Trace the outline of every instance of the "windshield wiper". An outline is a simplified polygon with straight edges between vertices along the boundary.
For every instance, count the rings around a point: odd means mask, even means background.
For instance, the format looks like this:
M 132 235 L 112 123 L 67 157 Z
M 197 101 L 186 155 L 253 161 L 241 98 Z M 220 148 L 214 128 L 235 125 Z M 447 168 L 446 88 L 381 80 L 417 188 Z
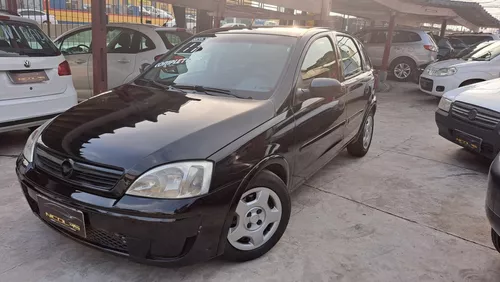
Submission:
M 223 94 L 229 96 L 230 96 L 241 99 L 254 99 L 251 97 L 242 97 L 237 95 L 233 93 L 229 90 L 217 88 L 201 86 L 199 85 L 189 85 L 175 84 L 170 85 L 175 88 L 189 90 L 193 90 L 197 92 L 201 92 L 210 95 L 209 92 Z
M 143 78 L 139 78 L 135 81 L 138 81 L 145 84 L 144 85 L 154 86 L 153 87 L 163 90 L 172 90 L 172 88 L 180 92 L 185 93 L 187 93 L 186 92 L 179 88 L 175 87 L 171 85 L 166 85 L 158 82 L 154 80 L 151 80 Z

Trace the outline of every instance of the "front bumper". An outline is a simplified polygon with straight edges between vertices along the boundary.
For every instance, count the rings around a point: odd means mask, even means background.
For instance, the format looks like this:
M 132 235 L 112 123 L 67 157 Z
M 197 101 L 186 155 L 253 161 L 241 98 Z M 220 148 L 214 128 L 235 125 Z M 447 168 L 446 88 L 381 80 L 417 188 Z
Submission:
M 462 80 L 458 80 L 456 76 L 443 76 L 445 77 L 430 76 L 423 74 L 420 77 L 419 82 L 420 90 L 426 93 L 437 97 L 441 97 L 446 92 L 458 88 L 462 82 Z
M 136 197 L 126 195 L 119 199 L 108 198 L 80 191 L 56 180 L 34 169 L 31 164 L 24 167 L 21 156 L 17 162 L 16 171 L 24 194 L 32 210 L 39 218 L 38 195 L 42 196 L 59 204 L 81 211 L 84 215 L 86 238 L 76 235 L 45 220 L 41 220 L 54 229 L 80 242 L 102 250 L 126 257 L 141 263 L 157 265 L 184 265 L 208 260 L 222 254 L 225 242 L 226 233 L 223 228 L 234 193 L 240 183 L 234 183 L 202 197 L 193 199 L 170 200 L 152 199 Z
M 478 137 L 482 139 L 480 155 L 493 160 L 500 150 L 500 135 L 498 130 L 496 129 L 491 130 L 483 129 L 452 117 L 450 114 L 439 109 L 435 112 L 435 120 L 439 130 L 439 135 L 452 142 L 458 145 L 460 145 L 456 140 L 454 133 L 454 131 L 458 130 L 471 135 Z

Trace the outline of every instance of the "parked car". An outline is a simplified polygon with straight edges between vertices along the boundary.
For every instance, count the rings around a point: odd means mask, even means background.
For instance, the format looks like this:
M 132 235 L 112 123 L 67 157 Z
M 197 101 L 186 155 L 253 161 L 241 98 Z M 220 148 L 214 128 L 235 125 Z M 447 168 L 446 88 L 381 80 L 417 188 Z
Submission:
M 500 123 L 500 98 L 498 94 L 498 89 L 500 89 L 500 79 L 495 79 L 452 90 L 445 93 L 441 99 L 436 115 L 436 122 L 441 136 L 471 151 L 482 155 L 488 158 L 492 159 L 500 152 L 500 140 L 498 137 L 498 127 Z
M 155 59 L 163 54 L 192 35 L 184 29 L 172 28 L 163 28 L 153 25 L 122 23 L 108 24 L 107 38 L 108 58 L 108 86 L 110 89 L 131 81 L 140 74 L 141 69 L 144 65 L 153 63 Z M 89 25 L 76 28 L 65 33 L 58 37 L 55 41 L 56 46 L 62 51 L 69 63 L 73 71 L 73 80 L 80 101 L 91 97 L 93 92 L 93 62 L 91 50 L 92 38 L 91 26 Z
M 500 77 L 500 45 L 500 41 L 494 41 L 494 42 L 477 51 L 464 56 L 459 59 L 454 59 L 438 62 L 431 64 L 425 69 L 420 78 L 420 89 L 424 92 L 434 96 L 440 97 L 446 92 L 461 87 L 480 82 Z
M 393 41 L 390 54 L 389 63 L 389 74 L 399 81 L 408 81 L 416 77 L 418 66 L 433 62 L 437 57 L 438 48 L 433 40 L 427 32 L 418 29 L 404 28 L 396 28 L 393 37 Z M 356 34 L 356 35 L 366 47 L 371 60 L 376 67 L 381 67 L 387 34 L 387 28 L 368 28 Z
M 222 25 L 221 24 L 221 28 L 232 28 L 234 27 L 243 28 L 247 27 L 247 25 L 243 23 L 226 23 Z
M 500 215 L 500 206 L 497 204 L 500 200 L 500 193 L 499 189 L 500 177 L 500 156 L 497 156 L 491 165 L 490 168 L 488 180 L 488 186 L 486 196 L 486 214 L 489 222 L 491 226 L 491 238 L 493 245 L 498 252 L 500 252 Z
M 58 23 L 55 16 L 50 14 L 47 20 L 47 14 L 43 11 L 31 9 L 18 9 L 18 13 L 21 17 L 28 18 L 32 20 L 33 20 L 39 24 L 45 24 L 47 23 L 56 24 Z
M 455 37 L 447 37 L 448 40 L 455 51 L 456 52 L 460 52 L 465 49 L 472 45 L 467 44 L 460 39 Z M 471 44 L 474 45 L 476 44 Z
M 468 45 L 472 45 L 485 41 L 500 40 L 500 35 L 498 34 L 486 33 L 455 33 L 448 36 L 458 39 L 459 39 L 463 42 Z
M 230 260 L 243 261 L 254 259 L 266 253 L 279 241 L 287 226 L 291 211 L 290 193 L 346 147 L 352 156 L 361 157 L 368 152 L 372 138 L 376 105 L 373 70 L 362 45 L 349 35 L 322 28 L 282 28 L 222 29 L 206 31 L 177 46 L 134 81 L 81 103 L 43 126 L 30 137 L 23 153 L 18 159 L 16 170 L 25 196 L 32 210 L 52 228 L 86 244 L 145 263 L 174 263 L 183 264 L 206 260 L 221 255 Z
M 71 77 L 71 71 L 67 62 L 56 47 L 37 25 L 35 21 L 0 11 L 0 84 L 2 88 L 0 92 L 0 132 L 36 127 L 76 104 L 76 94 Z
M 448 39 L 446 38 L 440 38 L 435 42 L 437 42 L 438 50 L 437 60 L 442 59 L 448 57 L 454 53 L 456 51 L 455 50 Z
M 194 19 L 191 17 L 186 17 L 186 29 L 191 32 L 194 33 L 196 33 L 196 19 Z M 176 21 L 176 19 L 174 19 L 170 21 L 166 21 L 163 25 L 165 27 L 178 27 Z

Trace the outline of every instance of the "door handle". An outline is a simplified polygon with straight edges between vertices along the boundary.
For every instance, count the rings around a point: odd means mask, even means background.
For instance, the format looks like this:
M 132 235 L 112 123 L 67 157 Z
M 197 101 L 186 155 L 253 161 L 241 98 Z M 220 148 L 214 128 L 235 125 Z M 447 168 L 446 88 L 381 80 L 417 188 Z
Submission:
M 81 59 L 79 59 L 74 62 L 77 64 L 83 64 L 87 62 L 88 61 Z
M 121 59 L 117 61 L 120 63 L 124 63 L 122 64 L 130 63 L 130 60 L 126 59 Z

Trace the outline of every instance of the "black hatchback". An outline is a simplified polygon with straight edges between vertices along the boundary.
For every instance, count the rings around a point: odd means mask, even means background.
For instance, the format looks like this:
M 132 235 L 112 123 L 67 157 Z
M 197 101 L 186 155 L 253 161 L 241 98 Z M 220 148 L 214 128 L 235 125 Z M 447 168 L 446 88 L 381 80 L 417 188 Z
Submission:
M 201 33 L 176 46 L 132 82 L 92 98 L 72 108 L 34 131 L 18 159 L 16 170 L 25 196 L 33 212 L 52 228 L 83 243 L 142 262 L 156 264 L 178 263 L 183 264 L 206 260 L 222 255 L 229 260 L 242 261 L 254 259 L 266 253 L 279 241 L 287 226 L 290 216 L 290 193 L 346 147 L 353 156 L 363 157 L 371 145 L 376 105 L 372 67 L 363 47 L 357 40 L 348 35 L 321 28 L 275 28 L 219 29 Z

